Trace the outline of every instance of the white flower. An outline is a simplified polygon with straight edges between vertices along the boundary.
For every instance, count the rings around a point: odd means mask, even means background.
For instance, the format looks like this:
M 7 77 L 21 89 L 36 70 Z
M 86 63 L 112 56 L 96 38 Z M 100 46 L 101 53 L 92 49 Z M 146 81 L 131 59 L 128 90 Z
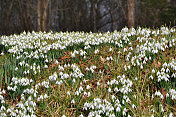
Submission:
M 4 55 L 3 51 L 1 54 L 2 55 Z
M 137 77 L 136 76 L 134 80 L 137 81 Z
M 170 111 L 169 117 L 174 117 L 173 113 L 171 112 Z
M 136 108 L 136 107 L 133 103 L 132 108 Z
M 2 104 L 1 109 L 1 111 L 7 110 L 6 109 Z
M 97 86 L 100 86 L 100 84 L 101 83 L 97 82 Z
M 60 63 L 56 60 L 55 63 L 56 64 Z
M 15 70 L 16 72 L 18 69 L 18 67 L 16 67 Z
M 152 73 L 155 73 L 155 69 L 152 69 Z
M 91 86 L 87 85 L 86 89 L 90 89 L 90 87 Z
M 153 80 L 153 76 L 152 75 L 148 78 L 151 79 Z
M 170 96 L 169 95 L 167 92 L 166 97 L 166 98 Z
M 49 62 L 47 58 L 46 60 L 44 61 L 48 63 Z
M 77 81 L 74 79 L 71 81 L 75 83 Z
M 88 96 L 89 98 L 91 94 L 89 93 L 91 92 L 88 92 Z
M 71 92 L 67 91 L 67 95 L 70 95 L 70 93 Z
M 77 91 L 76 90 L 75 95 L 79 95 L 79 91 Z
M 99 51 L 97 48 L 94 53 L 97 54 Z
M 123 111 L 123 116 L 125 116 L 127 111 L 127 109 L 125 107 Z
M 116 108 L 116 112 L 120 112 L 120 110 L 121 110 L 119 106 Z
M 75 100 L 74 99 L 70 102 L 73 104 L 75 104 Z
M 74 58 L 75 57 L 75 53 L 72 53 L 71 51 L 71 57 Z
M 45 68 L 48 68 L 47 64 L 46 66 L 45 64 Z
M 83 91 L 83 87 L 81 85 L 79 88 L 79 92 L 81 93 Z
M 111 59 L 108 57 L 105 59 L 108 61 Z
M 111 88 L 110 89 L 109 87 L 108 92 L 111 92 Z
M 44 98 L 48 98 L 47 93 L 46 95 L 45 93 Z
M 98 114 L 97 113 L 95 117 L 102 117 Z
M 4 95 L 6 93 L 4 89 L 3 88 L 2 92 Z
M 62 115 L 62 117 L 67 117 L 64 115 Z
M 150 109 L 152 110 L 150 111 L 154 113 L 156 111 L 154 109 Z
M 112 50 L 111 46 L 109 49 L 109 52 L 113 51 Z

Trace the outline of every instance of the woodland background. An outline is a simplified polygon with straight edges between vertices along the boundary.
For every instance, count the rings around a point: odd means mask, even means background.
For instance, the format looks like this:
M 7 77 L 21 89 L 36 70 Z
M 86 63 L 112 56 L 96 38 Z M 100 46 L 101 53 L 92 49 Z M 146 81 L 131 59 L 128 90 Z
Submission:
M 0 0 L 0 35 L 9 35 L 15 33 L 19 33 L 25 31 L 51 31 L 55 32 L 56 31 L 69 31 L 102 32 L 120 30 L 125 26 L 130 27 L 136 27 L 140 26 L 154 28 L 162 26 L 160 25 L 175 26 L 176 24 L 176 0 Z

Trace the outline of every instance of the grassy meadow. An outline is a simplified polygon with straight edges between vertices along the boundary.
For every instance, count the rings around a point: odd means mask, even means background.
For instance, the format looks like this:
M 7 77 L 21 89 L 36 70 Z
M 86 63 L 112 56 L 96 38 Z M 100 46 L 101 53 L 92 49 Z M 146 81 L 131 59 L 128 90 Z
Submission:
M 175 28 L 162 27 L 158 29 L 139 28 L 135 29 L 124 28 L 119 32 L 94 33 L 76 32 L 32 32 L 30 33 L 24 32 L 19 35 L 15 34 L 8 36 L 1 36 L 0 41 L 0 116 L 17 116 L 22 117 L 29 116 L 36 117 L 34 116 L 69 117 L 142 117 L 172 117 L 176 116 L 176 32 Z

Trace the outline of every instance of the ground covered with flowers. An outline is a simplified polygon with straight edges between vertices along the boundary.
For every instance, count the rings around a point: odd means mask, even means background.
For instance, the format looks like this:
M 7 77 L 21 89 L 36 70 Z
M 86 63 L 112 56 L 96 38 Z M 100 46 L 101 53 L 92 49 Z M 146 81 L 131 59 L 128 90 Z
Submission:
M 2 36 L 0 38 L 0 96 L 0 116 L 59 116 L 68 117 L 72 116 L 89 117 L 97 117 L 104 116 L 111 117 L 122 116 L 126 117 L 135 116 L 159 116 L 172 117 L 176 116 L 176 32 L 175 28 L 162 27 L 154 30 L 140 27 L 136 29 L 123 28 L 120 32 L 93 33 L 77 32 L 51 32 L 47 33 L 43 32 L 21 33 L 20 35 Z

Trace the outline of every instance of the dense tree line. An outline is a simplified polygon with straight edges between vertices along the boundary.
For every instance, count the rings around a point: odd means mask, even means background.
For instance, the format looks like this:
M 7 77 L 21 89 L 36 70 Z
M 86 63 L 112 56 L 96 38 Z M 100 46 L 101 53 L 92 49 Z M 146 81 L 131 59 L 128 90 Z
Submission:
M 143 26 L 151 27 L 155 27 L 159 26 L 163 24 L 171 25 L 175 25 L 176 15 L 176 0 L 0 0 L 0 35 L 8 35 L 14 33 L 19 33 L 24 31 L 51 31 L 49 30 L 56 31 L 83 31 L 90 32 L 88 31 L 97 32 L 101 32 L 119 30 L 124 26 L 133 27 L 137 27 L 138 25 Z

